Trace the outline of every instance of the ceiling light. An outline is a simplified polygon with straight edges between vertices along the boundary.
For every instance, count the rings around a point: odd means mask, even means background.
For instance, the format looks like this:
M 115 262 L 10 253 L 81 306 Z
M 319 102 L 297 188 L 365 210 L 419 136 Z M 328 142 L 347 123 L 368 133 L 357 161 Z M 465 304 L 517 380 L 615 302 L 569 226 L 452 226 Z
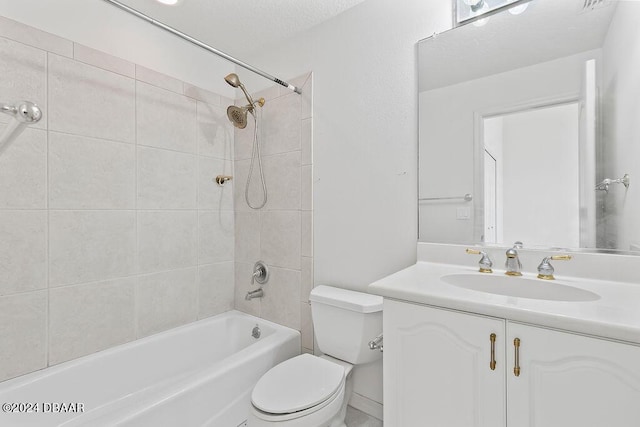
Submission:
M 179 0 L 156 0 L 160 3 L 167 5 L 176 5 L 181 1 Z

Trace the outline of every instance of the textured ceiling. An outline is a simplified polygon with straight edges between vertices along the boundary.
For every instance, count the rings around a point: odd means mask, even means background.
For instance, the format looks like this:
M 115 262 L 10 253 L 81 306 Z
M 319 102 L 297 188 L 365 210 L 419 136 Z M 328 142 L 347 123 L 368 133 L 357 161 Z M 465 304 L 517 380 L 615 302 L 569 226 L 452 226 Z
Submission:
M 520 15 L 514 16 L 505 11 L 490 18 L 485 26 L 466 25 L 425 40 L 419 43 L 418 54 L 420 67 L 419 84 L 420 91 L 441 87 L 563 57 L 572 54 L 602 47 L 603 42 L 617 4 L 612 2 L 602 3 L 606 5 L 587 12 L 581 10 L 585 0 L 534 0 L 529 5 L 528 9 Z
M 175 6 L 162 5 L 155 0 L 121 0 L 121 2 L 142 12 L 208 44 L 240 59 L 263 46 L 276 43 L 323 22 L 360 3 L 365 0 L 182 0 Z

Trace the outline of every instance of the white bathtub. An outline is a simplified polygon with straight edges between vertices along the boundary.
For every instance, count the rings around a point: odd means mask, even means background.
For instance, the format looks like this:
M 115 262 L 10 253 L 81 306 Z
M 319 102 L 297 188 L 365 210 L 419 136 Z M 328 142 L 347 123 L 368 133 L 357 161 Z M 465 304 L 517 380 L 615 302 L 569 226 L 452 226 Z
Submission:
M 262 374 L 278 363 L 300 353 L 300 337 L 297 331 L 235 311 L 226 313 L 20 377 L 0 383 L 0 404 L 24 404 L 20 407 L 14 405 L 10 410 L 38 410 L 30 413 L 12 413 L 0 412 L 0 426 L 65 426 L 120 426 L 189 427 L 193 426 L 232 427 L 242 425 L 249 411 L 251 390 Z M 252 338 L 252 330 L 258 324 L 262 334 L 259 339 Z M 79 411 L 62 413 L 53 409 Z M 82 404 L 56 407 L 55 404 Z

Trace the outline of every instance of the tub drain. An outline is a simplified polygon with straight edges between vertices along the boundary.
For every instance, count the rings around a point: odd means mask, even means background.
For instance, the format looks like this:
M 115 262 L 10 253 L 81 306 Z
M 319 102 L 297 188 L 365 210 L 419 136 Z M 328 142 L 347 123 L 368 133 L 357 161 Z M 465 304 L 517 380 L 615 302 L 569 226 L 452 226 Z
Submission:
M 261 331 L 257 324 L 253 329 L 252 332 L 252 337 L 256 339 L 260 338 L 261 334 Z

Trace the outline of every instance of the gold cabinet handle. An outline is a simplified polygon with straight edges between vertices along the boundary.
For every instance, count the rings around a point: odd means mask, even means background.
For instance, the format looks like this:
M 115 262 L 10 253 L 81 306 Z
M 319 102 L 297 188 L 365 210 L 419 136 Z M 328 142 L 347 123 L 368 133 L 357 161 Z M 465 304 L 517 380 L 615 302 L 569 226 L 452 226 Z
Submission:
M 514 342 L 515 354 L 514 371 L 513 371 L 515 376 L 518 377 L 520 376 L 520 364 L 519 357 L 520 339 L 515 337 Z
M 493 333 L 490 335 L 491 349 L 491 356 L 490 365 L 489 365 L 491 370 L 495 370 L 496 366 L 495 353 L 495 349 L 496 335 L 497 334 Z

